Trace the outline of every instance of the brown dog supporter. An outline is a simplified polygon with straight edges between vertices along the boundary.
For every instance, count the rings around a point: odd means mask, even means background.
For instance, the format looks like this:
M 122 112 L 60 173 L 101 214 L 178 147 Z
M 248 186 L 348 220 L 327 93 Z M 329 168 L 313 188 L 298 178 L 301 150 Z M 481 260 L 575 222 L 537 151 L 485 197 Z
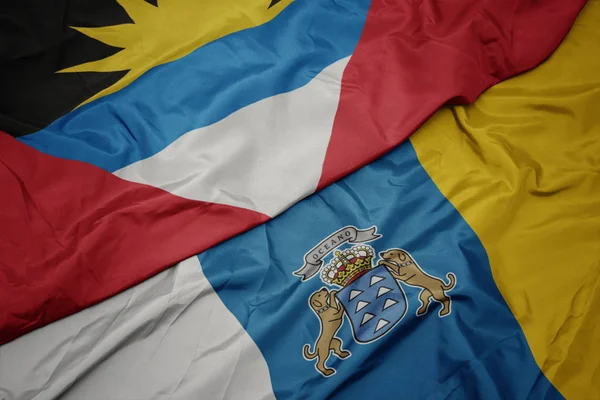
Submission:
M 337 372 L 332 368 L 328 368 L 325 364 L 330 355 L 331 349 L 338 358 L 344 359 L 350 356 L 350 352 L 342 349 L 342 340 L 334 336 L 341 326 L 343 321 L 344 307 L 335 300 L 335 294 L 338 292 L 334 290 L 330 291 L 326 288 L 322 288 L 310 296 L 309 301 L 310 306 L 313 310 L 320 320 L 321 330 L 314 347 L 314 352 L 311 353 L 307 343 L 303 348 L 303 353 L 305 358 L 311 360 L 318 357 L 316 365 L 317 370 L 325 376 L 329 376 Z
M 440 317 L 450 314 L 451 310 L 451 299 L 445 292 L 451 290 L 456 285 L 456 276 L 452 273 L 448 273 L 447 276 L 451 283 L 447 284 L 439 278 L 431 276 L 425 272 L 419 267 L 414 259 L 406 251 L 399 249 L 391 249 L 380 254 L 382 260 L 379 261 L 379 265 L 385 265 L 394 278 L 410 286 L 423 288 L 418 298 L 422 305 L 417 311 L 417 315 L 422 315 L 426 313 L 431 297 L 443 305 L 439 313 Z

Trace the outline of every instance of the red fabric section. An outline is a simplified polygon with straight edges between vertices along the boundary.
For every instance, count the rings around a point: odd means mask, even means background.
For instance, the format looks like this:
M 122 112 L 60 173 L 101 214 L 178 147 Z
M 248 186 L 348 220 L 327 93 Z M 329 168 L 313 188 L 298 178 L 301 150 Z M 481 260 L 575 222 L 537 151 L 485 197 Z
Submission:
M 340 102 L 319 185 L 320 189 L 379 157 L 406 139 L 440 107 L 446 103 L 468 103 L 474 101 L 484 90 L 501 81 L 538 65 L 562 42 L 586 0 L 483 0 L 373 0 L 360 41 L 344 73 Z
M 23 334 L 92 305 L 142 281 L 178 262 L 269 219 L 264 215 L 245 209 L 184 199 L 154 187 L 128 182 L 89 164 L 52 157 L 37 151 L 0 132 L 0 303 L 0 345 Z

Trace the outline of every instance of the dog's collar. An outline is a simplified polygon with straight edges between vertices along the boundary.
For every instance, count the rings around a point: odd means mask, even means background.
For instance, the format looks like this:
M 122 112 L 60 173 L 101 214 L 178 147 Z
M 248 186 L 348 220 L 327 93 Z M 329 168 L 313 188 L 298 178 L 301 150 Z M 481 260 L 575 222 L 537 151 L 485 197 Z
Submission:
M 326 306 L 318 310 L 315 311 L 319 314 L 324 312 L 330 308 L 332 307 L 330 305 L 326 305 Z
M 399 267 L 402 267 L 407 266 L 413 264 L 413 261 L 411 260 L 409 260 L 403 263 L 391 262 L 393 264 Z

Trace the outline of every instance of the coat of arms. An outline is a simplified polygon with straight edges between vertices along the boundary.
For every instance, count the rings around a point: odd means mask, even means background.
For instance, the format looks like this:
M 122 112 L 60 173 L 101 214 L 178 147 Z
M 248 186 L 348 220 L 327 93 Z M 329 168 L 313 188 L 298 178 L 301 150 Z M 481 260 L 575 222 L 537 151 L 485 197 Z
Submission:
M 443 317 L 451 313 L 451 298 L 445 293 L 455 287 L 457 277 L 452 273 L 447 273 L 448 283 L 423 271 L 414 258 L 405 250 L 399 248 L 389 249 L 380 253 L 378 263 L 374 265 L 375 251 L 370 245 L 365 244 L 381 237 L 376 231 L 376 226 L 366 230 L 360 230 L 352 226 L 347 226 L 330 235 L 305 255 L 305 265 L 295 275 L 301 276 L 303 281 L 311 278 L 320 272 L 321 280 L 327 285 L 309 296 L 309 306 L 320 320 L 321 330 L 312 352 L 308 344 L 303 347 L 303 356 L 308 360 L 317 359 L 316 368 L 324 377 L 333 375 L 335 370 L 326 366 L 326 362 L 332 352 L 341 359 L 349 358 L 352 353 L 342 348 L 343 343 L 336 335 L 342 324 L 344 315 L 349 319 L 355 341 L 360 344 L 368 344 L 382 337 L 393 329 L 404 317 L 408 308 L 407 299 L 400 282 L 421 289 L 419 299 L 421 304 L 416 314 L 420 316 L 426 314 L 431 298 L 442 305 L 438 316 Z M 343 250 L 338 250 L 339 246 L 346 243 L 355 245 Z M 333 252 L 334 254 L 325 266 L 323 259 Z

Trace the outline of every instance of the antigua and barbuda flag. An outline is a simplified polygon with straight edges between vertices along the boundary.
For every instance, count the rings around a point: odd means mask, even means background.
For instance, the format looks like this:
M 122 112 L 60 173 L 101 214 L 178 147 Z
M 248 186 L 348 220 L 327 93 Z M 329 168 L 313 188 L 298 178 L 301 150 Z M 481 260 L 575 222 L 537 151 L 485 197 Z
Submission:
M 0 130 L 0 172 L 0 343 L 5 343 L 35 329 L 91 306 L 151 277 L 173 265 L 276 216 L 296 202 L 381 156 L 403 141 L 443 104 L 472 102 L 484 90 L 505 79 L 537 66 L 559 46 L 586 1 L 582 0 L 429 1 L 385 0 L 177 0 L 59 1 L 46 3 L 10 0 L 2 3 L 1 26 Z
M 408 140 L 376 160 L 299 202 L 269 221 L 195 255 L 102 302 L 22 336 L 0 347 L 0 396 L 9 399 L 176 399 L 499 399 L 599 399 L 600 389 L 598 259 L 600 252 L 600 159 L 600 53 L 600 1 L 589 1 L 559 48 L 539 67 L 488 89 L 474 104 L 445 106 Z

